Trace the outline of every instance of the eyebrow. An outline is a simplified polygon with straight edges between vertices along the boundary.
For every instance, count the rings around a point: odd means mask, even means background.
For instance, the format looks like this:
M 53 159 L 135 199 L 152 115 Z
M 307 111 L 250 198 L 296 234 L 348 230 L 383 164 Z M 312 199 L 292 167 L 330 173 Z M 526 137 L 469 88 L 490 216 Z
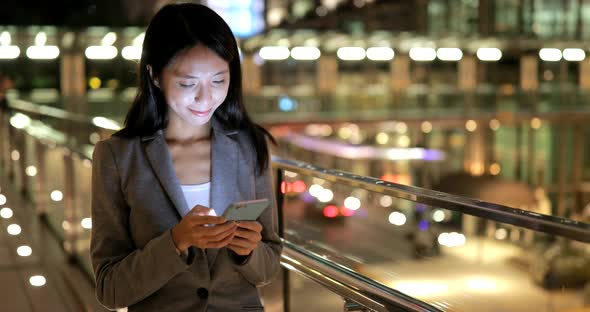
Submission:
M 177 76 L 184 78 L 190 78 L 188 79 L 198 78 L 198 76 L 195 76 L 187 74 L 180 73 L 176 73 Z M 213 76 L 215 76 L 223 74 L 228 73 L 228 70 L 223 70 L 214 74 Z

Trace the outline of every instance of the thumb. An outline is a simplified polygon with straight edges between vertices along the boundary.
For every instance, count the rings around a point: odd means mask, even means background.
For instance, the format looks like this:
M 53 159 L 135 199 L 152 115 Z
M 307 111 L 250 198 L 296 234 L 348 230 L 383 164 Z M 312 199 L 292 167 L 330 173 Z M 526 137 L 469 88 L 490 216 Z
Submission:
M 197 205 L 193 207 L 190 212 L 198 215 L 203 216 L 209 215 L 209 214 L 211 210 L 210 208 L 200 205 Z

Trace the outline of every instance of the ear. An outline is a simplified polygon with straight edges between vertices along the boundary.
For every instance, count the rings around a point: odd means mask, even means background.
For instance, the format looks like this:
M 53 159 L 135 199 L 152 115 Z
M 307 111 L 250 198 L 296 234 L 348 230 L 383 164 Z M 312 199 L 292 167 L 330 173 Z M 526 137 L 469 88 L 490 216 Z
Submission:
M 151 65 L 147 65 L 146 67 L 151 79 L 156 86 L 156 87 L 160 88 L 159 80 L 158 79 L 154 77 L 153 73 L 153 69 L 152 69 Z

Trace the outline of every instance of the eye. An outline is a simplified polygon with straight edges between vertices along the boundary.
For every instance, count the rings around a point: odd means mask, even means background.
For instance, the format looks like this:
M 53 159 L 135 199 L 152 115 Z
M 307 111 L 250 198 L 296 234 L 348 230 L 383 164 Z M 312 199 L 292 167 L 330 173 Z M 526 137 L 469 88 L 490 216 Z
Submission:
M 213 81 L 214 84 L 221 84 L 225 83 L 225 80 L 220 80 L 216 81 Z
M 180 87 L 185 88 L 189 88 L 194 86 L 196 84 L 188 84 L 180 82 L 180 84 L 179 82 Z

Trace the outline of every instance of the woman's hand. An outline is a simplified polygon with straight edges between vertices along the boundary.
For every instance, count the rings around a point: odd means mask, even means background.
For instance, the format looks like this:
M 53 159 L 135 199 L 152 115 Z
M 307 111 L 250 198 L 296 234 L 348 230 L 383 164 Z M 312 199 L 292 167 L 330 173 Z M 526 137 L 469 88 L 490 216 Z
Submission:
M 261 237 L 262 226 L 259 222 L 255 221 L 237 221 L 237 229 L 233 238 L 227 247 L 238 255 L 243 256 L 247 256 L 251 254 L 261 240 L 262 236 Z
M 191 246 L 195 246 L 202 249 L 211 248 L 221 248 L 226 246 L 233 240 L 237 227 L 235 222 L 227 222 L 223 216 L 208 216 L 211 209 L 203 206 L 197 205 L 172 229 L 172 238 L 176 247 L 180 252 L 184 252 Z

